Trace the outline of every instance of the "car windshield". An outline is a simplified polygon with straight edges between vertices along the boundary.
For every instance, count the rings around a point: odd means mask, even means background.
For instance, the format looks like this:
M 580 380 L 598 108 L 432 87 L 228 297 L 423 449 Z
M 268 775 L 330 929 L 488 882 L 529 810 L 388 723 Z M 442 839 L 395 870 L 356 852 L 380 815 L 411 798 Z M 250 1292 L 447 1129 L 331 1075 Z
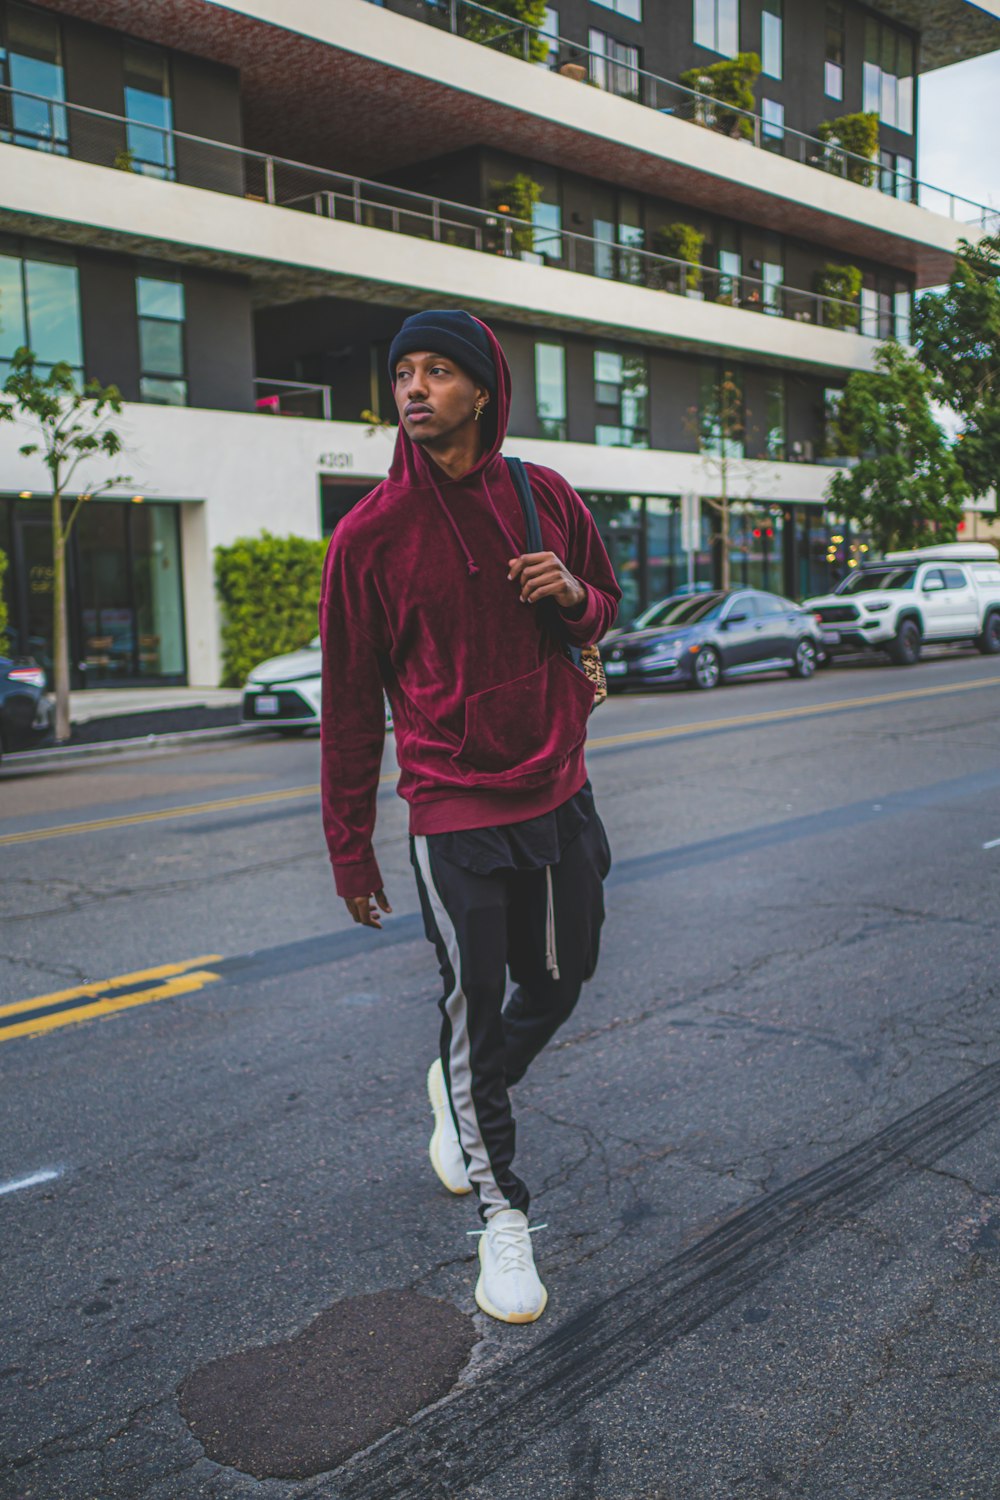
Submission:
M 686 592 L 682 595 L 675 595 L 651 605 L 634 617 L 628 628 L 632 630 L 638 630 L 660 626 L 680 605 L 694 602 L 695 598 L 704 598 L 711 590 L 696 584 L 694 593 Z
M 900 590 L 912 588 L 916 572 L 915 567 L 888 567 L 881 569 L 869 569 L 852 573 L 838 588 L 836 592 L 843 594 L 853 594 L 877 590 Z
M 319 635 L 316 635 L 308 644 L 307 649 L 314 650 L 319 650 L 321 647 L 321 639 Z
M 689 625 L 716 618 L 721 611 L 728 596 L 722 593 L 711 593 L 675 601 L 656 623 L 660 628 L 674 628 Z

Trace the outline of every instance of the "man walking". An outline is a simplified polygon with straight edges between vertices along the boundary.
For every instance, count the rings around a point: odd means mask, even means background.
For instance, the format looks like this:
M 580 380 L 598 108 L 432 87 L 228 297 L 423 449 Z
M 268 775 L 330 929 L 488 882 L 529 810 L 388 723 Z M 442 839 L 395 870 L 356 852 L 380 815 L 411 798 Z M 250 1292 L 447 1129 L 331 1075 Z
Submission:
M 554 600 L 565 636 L 581 646 L 597 641 L 613 623 L 620 592 L 590 512 L 561 475 L 531 464 L 527 471 L 546 550 L 529 552 L 519 495 L 501 451 L 510 406 L 510 372 L 499 344 L 487 326 L 463 311 L 441 310 L 408 317 L 390 348 L 389 369 L 400 420 L 390 475 L 338 525 L 327 556 L 320 609 L 324 669 L 322 779 L 324 824 L 337 887 L 355 922 L 378 929 L 389 907 L 372 844 L 384 734 L 383 687 L 392 705 L 400 775 L 397 789 L 410 808 L 411 854 L 427 936 L 436 948 L 444 985 L 439 1059 L 430 1067 L 428 1087 L 435 1120 L 429 1155 L 437 1175 L 452 1193 L 476 1192 L 483 1221 L 476 1302 L 504 1322 L 531 1322 L 542 1314 L 548 1297 L 534 1266 L 528 1219 L 529 1192 L 514 1170 L 515 1128 L 508 1091 L 569 1014 L 596 965 L 610 853 L 587 779 L 583 749 L 594 689 L 536 612 L 541 600 Z

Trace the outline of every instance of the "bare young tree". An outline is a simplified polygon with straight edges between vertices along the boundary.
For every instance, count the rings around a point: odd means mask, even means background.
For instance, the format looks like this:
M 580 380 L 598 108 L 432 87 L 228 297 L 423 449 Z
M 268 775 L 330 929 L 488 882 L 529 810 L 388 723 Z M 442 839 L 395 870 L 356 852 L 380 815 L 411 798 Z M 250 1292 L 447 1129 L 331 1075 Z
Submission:
M 686 425 L 695 439 L 706 470 L 712 477 L 715 495 L 703 495 L 703 502 L 714 514 L 716 520 L 712 540 L 719 552 L 721 588 L 728 590 L 731 585 L 731 554 L 734 544 L 731 523 L 731 514 L 735 490 L 737 500 L 751 499 L 762 478 L 759 460 L 745 459 L 745 446 L 749 431 L 750 411 L 744 408 L 742 385 L 733 370 L 724 368 L 698 408 L 690 408 Z
M 130 475 L 99 477 L 93 470 L 122 451 L 122 440 L 110 421 L 121 414 L 122 400 L 118 387 L 90 380 L 81 389 L 70 366 L 63 361 L 52 366 L 44 376 L 39 374 L 37 356 L 24 346 L 16 351 L 0 396 L 0 421 L 18 421 L 36 430 L 37 438 L 19 447 L 24 457 L 40 456 L 50 476 L 53 560 L 53 680 L 56 702 L 56 741 L 66 741 L 70 734 L 69 685 L 69 639 L 66 588 L 66 555 L 69 538 L 83 504 L 130 481 Z

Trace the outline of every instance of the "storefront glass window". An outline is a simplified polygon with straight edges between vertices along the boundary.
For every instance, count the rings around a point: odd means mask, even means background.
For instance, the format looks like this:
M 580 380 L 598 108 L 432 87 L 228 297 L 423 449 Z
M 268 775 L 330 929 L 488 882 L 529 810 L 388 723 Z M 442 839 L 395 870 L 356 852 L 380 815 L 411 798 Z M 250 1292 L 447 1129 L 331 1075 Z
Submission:
M 139 677 L 183 677 L 185 670 L 185 659 L 178 516 L 176 508 L 167 505 L 146 503 L 131 507 L 128 512 L 132 527 L 138 670 Z
M 132 171 L 171 180 L 176 176 L 172 130 L 173 122 L 167 56 L 156 47 L 128 41 L 124 50 L 124 97 L 128 151 L 132 158 Z
M 54 16 L 11 2 L 7 7 L 7 48 L 6 59 L 0 49 L 0 81 L 14 90 L 10 106 L 12 129 L 0 129 L 0 140 L 31 148 L 62 154 L 69 152 L 66 111 L 62 106 L 65 94 L 59 22 Z

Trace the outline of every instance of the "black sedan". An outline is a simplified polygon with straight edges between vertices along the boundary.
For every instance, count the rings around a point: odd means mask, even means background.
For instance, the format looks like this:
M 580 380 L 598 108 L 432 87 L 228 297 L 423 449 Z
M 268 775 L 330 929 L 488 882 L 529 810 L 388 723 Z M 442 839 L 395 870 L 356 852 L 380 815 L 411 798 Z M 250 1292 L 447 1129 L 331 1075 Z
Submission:
M 822 655 L 820 630 L 813 616 L 784 598 L 758 590 L 731 590 L 713 592 L 676 601 L 654 628 L 627 631 L 615 637 L 604 654 L 609 691 L 681 683 L 705 690 L 715 688 L 723 679 L 780 670 L 805 679 L 812 676 Z
M 30 657 L 9 657 L 0 649 L 0 753 L 31 749 L 45 742 L 52 733 L 52 701 L 46 692 L 44 670 Z

